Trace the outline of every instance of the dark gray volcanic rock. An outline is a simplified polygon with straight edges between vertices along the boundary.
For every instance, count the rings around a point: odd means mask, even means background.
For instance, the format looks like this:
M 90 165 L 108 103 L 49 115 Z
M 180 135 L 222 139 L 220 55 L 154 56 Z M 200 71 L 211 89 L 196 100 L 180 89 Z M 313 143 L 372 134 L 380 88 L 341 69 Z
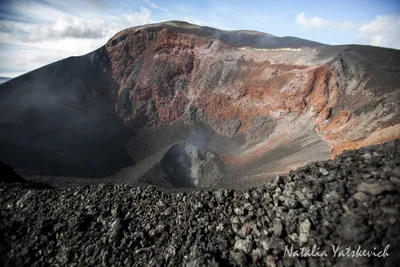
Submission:
M 318 162 L 308 165 L 257 188 L 241 191 L 221 189 L 188 193 L 164 193 L 152 187 L 105 184 L 59 190 L 32 190 L 10 187 L 0 188 L 0 239 L 0 261 L 7 266 L 216 266 L 397 266 L 400 262 L 400 191 L 400 140 L 346 152 L 332 161 Z M 332 245 L 358 250 L 358 246 L 376 252 L 387 249 L 388 257 L 333 257 Z M 289 252 L 293 245 L 293 250 L 314 247 L 321 254 L 326 250 L 326 257 L 290 257 Z

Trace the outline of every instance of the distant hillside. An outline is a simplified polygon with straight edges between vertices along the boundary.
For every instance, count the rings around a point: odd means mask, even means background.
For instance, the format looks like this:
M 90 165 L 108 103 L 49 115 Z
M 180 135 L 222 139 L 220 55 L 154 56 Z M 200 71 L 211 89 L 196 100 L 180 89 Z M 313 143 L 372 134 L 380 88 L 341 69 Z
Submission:
M 2 84 L 10 80 L 11 80 L 11 78 L 5 77 L 0 77 L 0 84 Z

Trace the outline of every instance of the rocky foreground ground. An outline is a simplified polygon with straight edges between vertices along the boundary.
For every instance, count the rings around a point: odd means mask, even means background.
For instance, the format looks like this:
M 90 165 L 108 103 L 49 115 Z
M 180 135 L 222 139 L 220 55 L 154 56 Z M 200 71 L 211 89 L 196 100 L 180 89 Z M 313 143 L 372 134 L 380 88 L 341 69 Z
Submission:
M 137 187 L 128 185 L 102 184 L 63 190 L 55 189 L 36 189 L 25 184 L 2 184 L 0 191 L 0 240 L 1 262 L 6 266 L 178 266 L 223 266 L 227 265 L 292 266 L 399 266 L 400 258 L 400 152 L 400 140 L 354 151 L 347 151 L 333 161 L 315 162 L 274 180 L 261 187 L 243 191 L 219 189 L 176 193 L 163 192 L 154 187 Z M 359 257 L 363 250 L 375 255 Z

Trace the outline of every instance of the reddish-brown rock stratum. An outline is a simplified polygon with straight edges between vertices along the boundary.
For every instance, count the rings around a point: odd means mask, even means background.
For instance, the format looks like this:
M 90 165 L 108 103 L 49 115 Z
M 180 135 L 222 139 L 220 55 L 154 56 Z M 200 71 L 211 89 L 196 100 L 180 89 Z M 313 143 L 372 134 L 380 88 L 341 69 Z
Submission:
M 86 164 L 111 163 L 107 175 L 125 166 L 132 165 L 115 175 L 122 180 L 159 182 L 164 186 L 163 173 L 159 163 L 172 145 L 179 143 L 189 143 L 217 157 L 222 175 L 216 186 L 241 187 L 253 186 L 263 182 L 274 174 L 292 169 L 312 161 L 333 157 L 345 150 L 400 138 L 400 50 L 353 45 L 341 46 L 330 46 L 292 37 L 280 37 L 256 32 L 240 31 L 225 31 L 179 22 L 166 22 L 127 29 L 117 34 L 102 48 L 82 57 L 66 59 L 15 79 L 3 85 L 0 91 L 0 124 L 7 126 L 7 136 L 2 138 L 2 147 L 9 149 L 17 147 L 34 155 L 39 147 L 30 148 L 25 141 L 33 136 L 53 136 L 50 142 L 43 139 L 42 145 L 47 151 L 41 154 L 47 161 L 46 153 L 53 153 L 55 164 L 63 163 L 72 175 L 80 163 L 70 159 L 72 145 L 76 154 L 82 146 L 87 146 Z M 48 104 L 29 104 L 25 98 L 36 94 L 45 98 L 56 96 L 61 101 Z M 77 118 L 86 126 L 67 121 L 62 127 L 47 115 L 55 110 L 60 117 Z M 1 159 L 25 167 L 19 155 L 5 156 L 2 152 Z M 201 166 L 202 158 L 187 154 L 192 161 L 188 166 Z M 23 129 L 27 127 L 33 132 L 10 138 L 10 134 Z M 102 146 L 109 152 L 101 157 L 94 151 Z M 69 87 L 66 93 L 55 87 L 61 83 L 63 88 Z M 92 166 L 83 175 L 100 176 L 91 172 Z M 42 127 L 34 126 L 32 120 L 42 122 Z M 72 130 L 72 134 L 68 137 L 65 131 Z M 100 141 L 94 144 L 93 135 Z M 72 70 L 80 63 L 80 70 Z M 118 162 L 121 157 L 126 158 L 123 163 Z

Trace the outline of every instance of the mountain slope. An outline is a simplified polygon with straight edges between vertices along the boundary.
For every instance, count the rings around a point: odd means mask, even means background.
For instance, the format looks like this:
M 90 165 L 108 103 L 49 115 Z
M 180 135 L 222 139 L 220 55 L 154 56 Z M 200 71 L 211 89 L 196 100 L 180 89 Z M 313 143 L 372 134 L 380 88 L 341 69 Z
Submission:
M 1 160 L 8 163 L 17 168 L 35 170 L 44 173 L 56 174 L 66 176 L 102 176 L 112 174 L 122 167 L 133 163 L 124 150 L 131 132 L 122 124 L 114 113 L 111 98 L 106 91 L 112 84 L 102 70 L 101 61 L 95 56 L 102 51 L 85 56 L 65 59 L 16 78 L 1 86 L 0 91 L 0 141 Z
M 17 78 L 0 87 L 0 125 L 3 129 L 0 134 L 1 159 L 17 169 L 27 169 L 65 176 L 108 176 L 125 167 L 114 178 L 131 182 L 160 183 L 164 185 L 166 173 L 159 166 L 172 146 L 179 143 L 186 143 L 216 155 L 222 163 L 220 170 L 223 174 L 215 186 L 232 187 L 245 187 L 257 185 L 279 173 L 301 166 L 311 161 L 326 159 L 340 153 L 344 150 L 400 138 L 399 104 L 400 96 L 400 51 L 366 46 L 330 46 L 292 37 L 276 37 L 268 34 L 246 31 L 225 31 L 178 22 L 166 22 L 127 29 L 117 34 L 103 47 L 87 55 L 63 60 Z
M 11 78 L 4 77 L 0 77 L 0 84 L 2 84 L 10 80 Z

